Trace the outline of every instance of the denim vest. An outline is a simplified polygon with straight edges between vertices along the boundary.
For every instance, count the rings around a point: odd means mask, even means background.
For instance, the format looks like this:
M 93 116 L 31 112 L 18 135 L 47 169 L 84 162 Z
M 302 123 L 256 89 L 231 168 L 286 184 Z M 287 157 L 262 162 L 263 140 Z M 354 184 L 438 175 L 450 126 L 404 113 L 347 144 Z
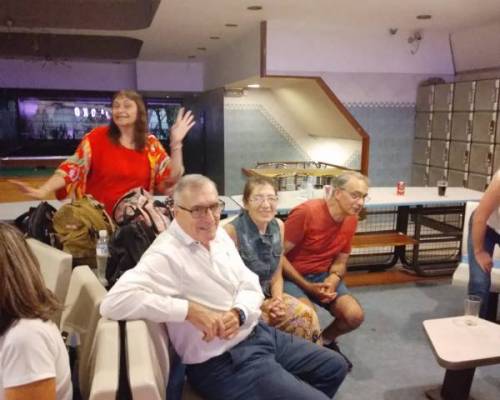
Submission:
M 239 245 L 238 249 L 241 257 L 248 268 L 258 275 L 263 292 L 266 297 L 271 297 L 270 285 L 272 278 L 278 267 L 282 250 L 280 227 L 274 218 L 268 225 L 265 234 L 260 234 L 257 227 L 249 216 L 247 211 L 243 211 L 232 223 L 236 231 Z

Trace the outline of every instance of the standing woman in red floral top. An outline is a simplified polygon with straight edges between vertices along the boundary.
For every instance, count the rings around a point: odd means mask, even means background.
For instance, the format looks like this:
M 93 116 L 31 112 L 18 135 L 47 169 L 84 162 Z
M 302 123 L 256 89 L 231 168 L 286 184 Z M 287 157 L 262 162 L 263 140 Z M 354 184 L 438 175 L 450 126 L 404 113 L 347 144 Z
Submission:
M 58 200 L 66 197 L 79 198 L 88 193 L 105 205 L 106 210 L 110 213 L 116 201 L 129 190 L 139 186 L 153 193 L 168 193 L 184 172 L 182 153 L 182 143 L 185 136 L 195 123 L 192 113 L 181 108 L 170 130 L 170 157 L 158 139 L 147 131 L 147 111 L 142 98 L 136 91 L 122 90 L 114 95 L 112 101 L 112 120 L 109 126 L 100 126 L 85 135 L 74 154 L 62 163 L 51 177 L 37 189 L 20 181 L 10 180 L 25 194 L 36 199 L 44 199 L 54 191 Z

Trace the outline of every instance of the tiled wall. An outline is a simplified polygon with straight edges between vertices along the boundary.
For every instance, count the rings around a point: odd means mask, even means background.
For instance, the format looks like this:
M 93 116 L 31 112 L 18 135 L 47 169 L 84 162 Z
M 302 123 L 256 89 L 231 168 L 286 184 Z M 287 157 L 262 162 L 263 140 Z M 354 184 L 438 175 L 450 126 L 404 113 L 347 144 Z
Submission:
M 410 103 L 370 103 L 358 104 L 345 104 L 354 117 L 368 133 L 370 138 L 369 176 L 372 186 L 395 186 L 397 181 L 404 181 L 409 186 L 411 176 L 412 150 L 414 135 L 415 113 L 415 105 Z
M 268 119 L 264 113 L 257 107 L 240 107 L 232 105 L 224 105 L 224 126 L 225 136 L 224 140 L 225 166 L 225 195 L 241 194 L 246 179 L 240 168 L 250 168 L 255 166 L 256 162 L 271 160 L 294 161 L 302 161 L 307 160 L 307 155 L 302 152 L 292 143 L 290 138 Z
M 409 185 L 411 176 L 412 150 L 414 134 L 415 105 L 410 103 L 352 103 L 346 105 L 350 112 L 370 135 L 370 146 L 369 175 L 372 186 L 395 186 L 397 181 L 403 180 Z M 230 195 L 241 193 L 246 178 L 241 172 L 242 167 L 253 167 L 257 161 L 274 160 L 284 160 L 288 161 L 307 160 L 307 156 L 282 129 L 278 129 L 259 108 L 242 107 L 226 104 L 224 108 L 225 152 L 225 193 Z M 348 162 L 354 167 L 359 162 L 358 155 Z

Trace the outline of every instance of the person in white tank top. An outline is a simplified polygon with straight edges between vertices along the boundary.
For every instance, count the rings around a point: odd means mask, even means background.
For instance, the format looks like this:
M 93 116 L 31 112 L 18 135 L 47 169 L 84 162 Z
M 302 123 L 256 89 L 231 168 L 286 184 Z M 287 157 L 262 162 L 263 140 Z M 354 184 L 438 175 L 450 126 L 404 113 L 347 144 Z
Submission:
M 0 222 L 0 281 L 2 285 L 0 292 L 0 400 L 33 400 L 72 400 L 71 377 L 68 354 L 58 328 L 50 319 L 55 313 L 61 309 L 61 305 L 53 293 L 45 286 L 38 262 L 20 232 L 12 226 Z
M 490 319 L 497 317 L 488 315 L 488 301 L 491 283 L 491 270 L 493 266 L 493 252 L 496 245 L 500 245 L 500 169 L 494 175 L 478 206 L 471 217 L 469 229 L 470 234 L 468 240 L 469 273 L 470 273 L 468 293 L 472 295 L 477 295 L 481 297 L 481 302 L 480 317 Z

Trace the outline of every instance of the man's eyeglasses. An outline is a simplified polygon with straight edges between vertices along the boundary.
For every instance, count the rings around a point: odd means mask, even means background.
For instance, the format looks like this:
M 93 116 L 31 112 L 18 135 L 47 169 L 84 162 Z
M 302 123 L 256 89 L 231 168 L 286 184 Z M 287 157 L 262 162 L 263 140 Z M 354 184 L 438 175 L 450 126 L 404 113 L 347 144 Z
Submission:
M 278 202 L 278 196 L 272 196 L 254 195 L 256 196 L 251 196 L 249 200 L 254 203 L 259 205 L 263 203 L 266 201 L 271 204 L 274 204 Z
M 195 206 L 190 209 L 177 204 L 177 207 L 185 211 L 189 212 L 194 219 L 199 219 L 205 217 L 209 211 L 214 217 L 218 217 L 224 209 L 225 205 L 224 201 L 220 200 L 216 203 L 208 206 Z
M 346 192 L 350 197 L 353 201 L 357 201 L 361 200 L 364 202 L 366 202 L 370 200 L 370 197 L 366 194 L 358 192 L 350 192 L 343 188 L 338 188 L 341 190 Z

